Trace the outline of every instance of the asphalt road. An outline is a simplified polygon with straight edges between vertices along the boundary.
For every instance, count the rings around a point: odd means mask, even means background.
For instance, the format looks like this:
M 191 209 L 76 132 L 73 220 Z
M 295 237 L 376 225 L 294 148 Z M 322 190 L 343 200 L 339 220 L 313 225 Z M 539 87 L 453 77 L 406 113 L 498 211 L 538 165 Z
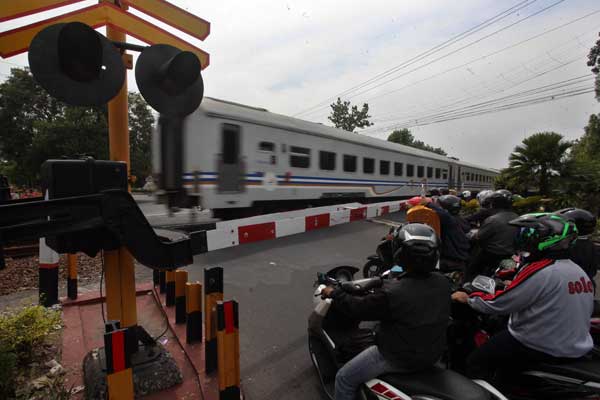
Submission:
M 247 400 L 324 399 L 308 353 L 307 342 L 307 319 L 312 309 L 313 285 L 317 272 L 324 272 L 338 265 L 354 265 L 361 268 L 367 256 L 373 253 L 379 240 L 390 229 L 385 224 L 368 221 L 360 221 L 273 240 L 243 245 L 208 253 L 195 257 L 193 265 L 187 267 L 190 280 L 203 281 L 203 268 L 217 266 L 224 267 L 225 299 L 235 299 L 239 302 L 240 322 L 240 342 L 242 386 Z M 401 221 L 404 214 L 399 213 L 386 216 L 386 220 Z M 143 278 L 151 278 L 151 270 L 144 268 L 137 273 Z

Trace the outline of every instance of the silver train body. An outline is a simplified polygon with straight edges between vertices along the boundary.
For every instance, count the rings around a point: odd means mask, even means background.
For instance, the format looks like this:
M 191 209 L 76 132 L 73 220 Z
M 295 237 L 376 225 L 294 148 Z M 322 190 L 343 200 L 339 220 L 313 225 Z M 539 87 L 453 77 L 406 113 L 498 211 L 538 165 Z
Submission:
M 498 171 L 459 161 L 455 159 L 370 137 L 337 129 L 323 125 L 269 112 L 263 109 L 205 97 L 198 110 L 188 117 L 185 123 L 184 150 L 184 181 L 189 195 L 200 196 L 200 206 L 213 210 L 274 208 L 278 209 L 353 201 L 372 202 L 419 195 L 422 191 L 437 188 L 478 191 L 491 188 Z M 160 151 L 158 135 L 155 135 L 153 152 L 155 171 L 159 169 Z

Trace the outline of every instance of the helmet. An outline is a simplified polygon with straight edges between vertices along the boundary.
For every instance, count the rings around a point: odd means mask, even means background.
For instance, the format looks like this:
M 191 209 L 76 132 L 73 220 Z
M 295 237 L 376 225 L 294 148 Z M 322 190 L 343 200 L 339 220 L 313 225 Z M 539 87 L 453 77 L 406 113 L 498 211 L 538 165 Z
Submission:
M 518 251 L 527 252 L 534 256 L 553 251 L 564 251 L 569 249 L 571 245 L 577 237 L 577 229 L 575 224 L 562 217 L 555 214 L 545 213 L 536 213 L 523 215 L 509 222 L 510 225 L 522 228 L 517 232 L 515 246 Z
M 486 208 L 490 205 L 488 200 L 489 196 L 494 192 L 490 190 L 483 190 L 477 194 L 477 199 L 481 207 Z
M 403 226 L 398 230 L 393 243 L 394 253 L 393 258 L 396 263 L 414 273 L 425 274 L 434 270 L 439 258 L 439 240 L 434 230 L 430 226 L 419 223 L 410 223 Z
M 470 191 L 467 190 L 462 192 L 462 198 L 466 200 L 467 200 L 471 198 L 471 191 Z
M 486 200 L 492 208 L 497 209 L 510 209 L 512 206 L 512 194 L 507 195 L 505 190 L 498 190 L 493 192 L 487 196 Z
M 509 190 L 505 189 L 500 189 L 495 191 L 498 192 L 502 194 L 508 198 L 512 198 L 512 194 Z
M 590 212 L 586 210 L 575 208 L 565 208 L 554 213 L 559 215 L 568 220 L 574 222 L 577 228 L 579 236 L 589 235 L 593 233 L 596 229 L 597 221 L 596 217 Z
M 440 194 L 440 189 L 431 189 L 430 192 L 430 196 L 439 196 Z
M 445 195 L 438 198 L 439 205 L 453 215 L 458 215 L 461 208 L 461 200 L 457 196 L 451 195 Z
M 441 188 L 440 191 L 441 195 L 448 195 L 450 192 L 448 188 Z

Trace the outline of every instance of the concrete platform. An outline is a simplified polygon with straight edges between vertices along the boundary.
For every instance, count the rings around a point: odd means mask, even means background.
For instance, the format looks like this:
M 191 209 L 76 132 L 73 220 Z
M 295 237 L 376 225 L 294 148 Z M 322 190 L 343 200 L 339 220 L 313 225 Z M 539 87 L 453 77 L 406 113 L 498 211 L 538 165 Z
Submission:
M 179 326 L 174 325 L 174 309 L 162 310 L 160 295 L 154 293 L 151 283 L 137 287 L 137 305 L 138 323 L 146 329 L 152 337 L 157 337 L 167 328 L 165 334 L 158 340 L 175 360 L 183 376 L 182 383 L 164 391 L 148 395 L 140 398 L 153 400 L 166 399 L 189 399 L 218 400 L 218 382 L 216 376 L 204 377 L 204 354 L 202 344 L 190 346 L 185 344 L 185 325 Z M 97 291 L 80 295 L 76 301 L 65 300 L 62 302 L 63 308 L 63 320 L 64 326 L 62 344 L 62 364 L 66 371 L 66 387 L 83 385 L 83 371 L 82 364 L 85 356 L 93 349 L 103 346 L 104 323 L 102 317 L 102 306 L 104 300 Z M 73 396 L 74 399 L 83 399 L 83 391 Z M 168 329 L 166 317 L 169 316 Z

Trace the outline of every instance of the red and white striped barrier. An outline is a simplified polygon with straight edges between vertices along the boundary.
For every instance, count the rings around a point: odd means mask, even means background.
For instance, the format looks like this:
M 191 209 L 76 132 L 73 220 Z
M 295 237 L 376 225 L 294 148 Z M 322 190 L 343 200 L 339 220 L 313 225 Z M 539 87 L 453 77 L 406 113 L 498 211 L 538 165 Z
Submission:
M 214 230 L 207 231 L 207 247 L 209 251 L 236 246 L 241 244 L 273 239 L 360 220 L 368 219 L 399 211 L 404 208 L 405 200 L 370 204 L 350 203 L 341 205 L 311 208 L 287 212 L 270 214 L 236 220 L 219 222 Z

